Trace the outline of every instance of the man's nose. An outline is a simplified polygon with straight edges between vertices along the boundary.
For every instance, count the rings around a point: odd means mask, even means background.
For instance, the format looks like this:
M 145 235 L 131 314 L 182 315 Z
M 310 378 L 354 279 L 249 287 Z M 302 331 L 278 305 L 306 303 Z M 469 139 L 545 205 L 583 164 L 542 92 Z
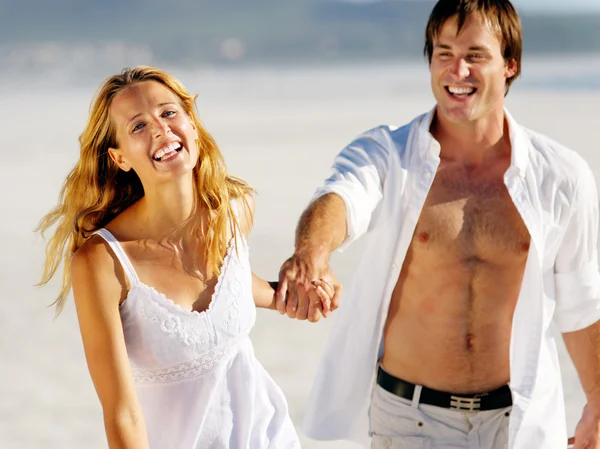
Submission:
M 467 62 L 466 62 L 464 58 L 457 58 L 453 63 L 451 69 L 451 74 L 456 78 L 461 80 L 466 78 L 469 76 L 470 72 L 469 66 Z

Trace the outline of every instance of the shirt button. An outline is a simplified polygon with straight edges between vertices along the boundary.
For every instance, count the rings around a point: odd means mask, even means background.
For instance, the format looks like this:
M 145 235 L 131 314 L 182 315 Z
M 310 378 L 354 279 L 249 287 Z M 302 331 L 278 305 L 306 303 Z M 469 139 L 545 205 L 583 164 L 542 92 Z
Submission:
M 383 449 L 390 449 L 392 446 L 392 442 L 391 438 L 387 437 L 380 437 L 376 438 L 379 439 L 379 445 L 376 444 L 372 447 L 380 447 Z
M 392 264 L 392 269 L 395 270 L 397 269 L 397 265 L 396 264 Z
M 432 176 L 432 173 L 430 171 L 426 171 L 424 174 L 424 178 L 428 180 L 430 180 Z

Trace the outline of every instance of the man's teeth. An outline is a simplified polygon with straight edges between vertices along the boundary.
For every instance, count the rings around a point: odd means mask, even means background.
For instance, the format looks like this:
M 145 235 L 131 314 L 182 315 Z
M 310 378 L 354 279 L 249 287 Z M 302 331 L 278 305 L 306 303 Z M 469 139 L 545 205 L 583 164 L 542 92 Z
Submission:
M 155 153 L 154 158 L 155 160 L 159 161 L 163 159 L 163 157 L 168 156 L 175 152 L 179 151 L 181 148 L 181 144 L 179 143 L 172 142 L 167 146 L 159 150 Z
M 470 87 L 448 87 L 448 89 L 451 94 L 458 95 L 468 95 L 472 94 L 475 90 L 474 88 Z

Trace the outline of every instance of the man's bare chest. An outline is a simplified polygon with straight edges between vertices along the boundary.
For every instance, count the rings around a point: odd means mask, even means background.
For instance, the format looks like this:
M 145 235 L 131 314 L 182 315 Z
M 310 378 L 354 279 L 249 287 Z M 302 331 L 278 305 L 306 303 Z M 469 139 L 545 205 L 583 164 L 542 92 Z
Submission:
M 444 253 L 461 257 L 476 257 L 483 260 L 497 260 L 526 254 L 529 248 L 530 237 L 526 227 L 507 190 L 501 177 L 484 177 L 478 178 L 466 176 L 464 173 L 456 172 L 436 176 L 427 198 L 419 220 L 415 234 L 415 242 L 424 245 L 429 249 L 444 251 Z

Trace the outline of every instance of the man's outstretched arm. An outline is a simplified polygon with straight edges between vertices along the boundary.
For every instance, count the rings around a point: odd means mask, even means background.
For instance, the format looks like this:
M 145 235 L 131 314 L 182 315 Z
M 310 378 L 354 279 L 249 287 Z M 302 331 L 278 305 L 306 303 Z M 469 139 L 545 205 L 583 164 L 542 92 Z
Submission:
M 310 254 L 317 258 L 328 259 L 332 252 L 340 246 L 346 238 L 347 234 L 346 206 L 339 194 L 329 193 L 317 199 L 307 207 L 300 219 L 296 230 L 295 249 L 295 254 Z
M 322 187 L 318 189 L 311 203 L 301 216 L 297 229 L 294 255 L 282 265 L 279 277 L 279 286 L 276 296 L 277 309 L 291 317 L 316 321 L 320 318 L 322 312 L 326 315 L 338 306 L 341 293 L 341 286 L 330 271 L 329 259 L 332 252 L 343 244 L 348 244 L 367 231 L 374 209 L 383 197 L 383 185 L 387 173 L 389 157 L 389 137 L 383 128 L 375 128 L 357 138 L 338 154 L 333 165 L 333 172 Z M 331 304 L 327 301 L 321 305 L 314 291 L 313 282 L 320 279 L 326 281 L 333 292 Z
M 345 203 L 340 196 L 334 193 L 329 193 L 313 201 L 303 213 L 299 221 L 296 231 L 295 251 L 293 256 L 285 262 L 281 268 L 279 278 L 279 284 L 276 294 L 276 308 L 282 314 L 287 313 L 289 317 L 317 321 L 322 313 L 326 315 L 338 307 L 341 291 L 341 286 L 331 272 L 329 265 L 329 259 L 334 250 L 340 246 L 347 236 L 346 211 Z M 333 293 L 330 301 L 321 302 L 317 296 L 310 294 L 316 280 L 322 280 L 331 286 Z M 290 294 L 287 301 L 286 294 Z

